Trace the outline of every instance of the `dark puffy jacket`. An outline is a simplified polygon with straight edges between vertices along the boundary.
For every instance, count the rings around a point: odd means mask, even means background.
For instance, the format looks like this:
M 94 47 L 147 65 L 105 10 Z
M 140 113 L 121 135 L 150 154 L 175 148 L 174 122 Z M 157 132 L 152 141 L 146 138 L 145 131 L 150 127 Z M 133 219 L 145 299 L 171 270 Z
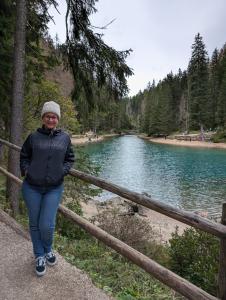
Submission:
M 23 145 L 20 154 L 20 163 L 21 175 L 26 177 L 27 182 L 32 185 L 41 186 L 56 186 L 62 183 L 65 175 L 67 175 L 74 162 L 74 155 L 69 135 L 59 129 L 52 130 L 46 129 L 43 127 L 37 129 L 37 131 L 29 135 Z

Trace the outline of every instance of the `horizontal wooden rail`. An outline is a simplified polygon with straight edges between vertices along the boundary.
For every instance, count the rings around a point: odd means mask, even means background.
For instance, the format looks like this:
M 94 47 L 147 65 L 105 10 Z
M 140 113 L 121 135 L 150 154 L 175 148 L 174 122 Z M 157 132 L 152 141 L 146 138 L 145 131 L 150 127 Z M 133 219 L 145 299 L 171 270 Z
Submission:
M 23 181 L 11 173 L 6 170 L 2 167 L 0 165 L 0 172 L 10 178 L 14 180 L 17 184 L 21 185 L 23 182 Z
M 189 299 L 198 300 L 217 299 L 217 298 L 207 293 L 201 289 L 169 270 L 163 267 L 148 257 L 124 243 L 81 217 L 68 209 L 67 207 L 60 206 L 60 212 L 68 218 L 94 236 L 105 244 L 115 250 L 123 256 L 127 258 L 163 283 L 170 287 L 184 296 Z
M 28 230 L 27 230 L 13 218 L 10 216 L 4 211 L 0 208 L 0 221 L 4 223 L 14 229 L 17 233 L 21 235 L 28 240 L 30 240 L 30 235 Z
M 7 141 L 0 138 L 0 145 L 1 143 L 17 151 L 20 151 L 21 149 L 22 148 L 18 146 Z
M 188 299 L 195 300 L 215 300 L 219 299 L 211 295 L 169 270 L 163 267 L 148 257 L 119 240 L 98 227 L 89 222 L 64 206 L 60 204 L 59 208 L 59 212 L 69 219 L 75 223 L 108 246 L 115 250 L 122 255 L 140 267 L 160 281 L 177 292 L 184 296 Z M 0 172 L 11 178 L 20 185 L 22 184 L 22 180 L 21 180 L 1 167 L 0 168 Z
M 122 197 L 130 200 L 138 204 L 146 207 L 153 210 L 184 223 L 193 227 L 204 231 L 212 234 L 220 238 L 226 238 L 226 226 L 209 220 L 195 214 L 191 212 L 185 211 L 164 203 L 153 199 L 149 197 L 136 192 L 133 192 L 127 189 L 112 183 L 105 180 L 82 172 L 74 169 L 71 169 L 69 173 L 71 175 L 101 188 L 109 191 Z M 21 148 L 17 146 L 2 139 L 0 139 L 0 143 L 2 143 L 18 151 L 20 151 Z
M 183 211 L 185 210 L 178 209 L 172 206 L 158 201 L 146 196 L 129 190 L 120 186 L 113 184 L 112 183 L 94 176 L 86 174 L 80 171 L 73 169 L 71 169 L 69 173 L 73 176 L 87 182 L 116 194 L 122 197 L 130 200 L 136 203 L 156 211 L 160 213 L 182 222 L 191 226 L 212 234 L 220 238 L 226 238 L 226 226 L 209 220 L 195 214 L 191 212 Z

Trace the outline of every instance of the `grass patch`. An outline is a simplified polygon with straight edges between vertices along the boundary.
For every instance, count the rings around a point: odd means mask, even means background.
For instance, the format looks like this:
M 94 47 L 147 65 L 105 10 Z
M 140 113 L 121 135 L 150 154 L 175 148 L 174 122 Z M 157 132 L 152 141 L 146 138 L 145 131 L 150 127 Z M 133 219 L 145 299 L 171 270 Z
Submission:
M 141 300 L 166 299 L 183 299 L 179 296 L 144 271 L 121 256 L 116 252 L 107 247 L 100 242 L 84 233 L 86 235 L 86 239 L 72 240 L 56 233 L 55 240 L 55 247 L 57 250 L 67 261 L 88 273 L 95 285 L 114 297 L 119 300 L 132 300 L 136 299 Z

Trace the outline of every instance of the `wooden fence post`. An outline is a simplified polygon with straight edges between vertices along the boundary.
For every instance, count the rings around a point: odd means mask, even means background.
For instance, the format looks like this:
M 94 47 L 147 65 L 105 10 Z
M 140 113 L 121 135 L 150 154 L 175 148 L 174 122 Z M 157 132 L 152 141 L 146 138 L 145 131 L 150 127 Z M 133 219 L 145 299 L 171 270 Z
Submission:
M 219 265 L 218 284 L 218 295 L 219 299 L 224 300 L 226 300 L 226 238 L 221 238 L 220 241 L 220 248 Z M 226 203 L 223 203 L 222 210 L 222 214 L 221 223 L 224 225 L 226 225 Z

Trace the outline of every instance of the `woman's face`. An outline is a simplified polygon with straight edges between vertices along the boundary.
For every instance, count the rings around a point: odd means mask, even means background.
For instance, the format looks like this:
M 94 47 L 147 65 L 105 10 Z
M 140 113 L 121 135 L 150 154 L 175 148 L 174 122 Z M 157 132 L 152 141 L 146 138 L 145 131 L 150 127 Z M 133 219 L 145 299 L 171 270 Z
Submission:
M 43 123 L 44 124 L 46 128 L 51 129 L 56 128 L 58 124 L 59 120 L 58 121 L 58 116 L 56 114 L 52 113 L 45 113 L 42 119 Z

